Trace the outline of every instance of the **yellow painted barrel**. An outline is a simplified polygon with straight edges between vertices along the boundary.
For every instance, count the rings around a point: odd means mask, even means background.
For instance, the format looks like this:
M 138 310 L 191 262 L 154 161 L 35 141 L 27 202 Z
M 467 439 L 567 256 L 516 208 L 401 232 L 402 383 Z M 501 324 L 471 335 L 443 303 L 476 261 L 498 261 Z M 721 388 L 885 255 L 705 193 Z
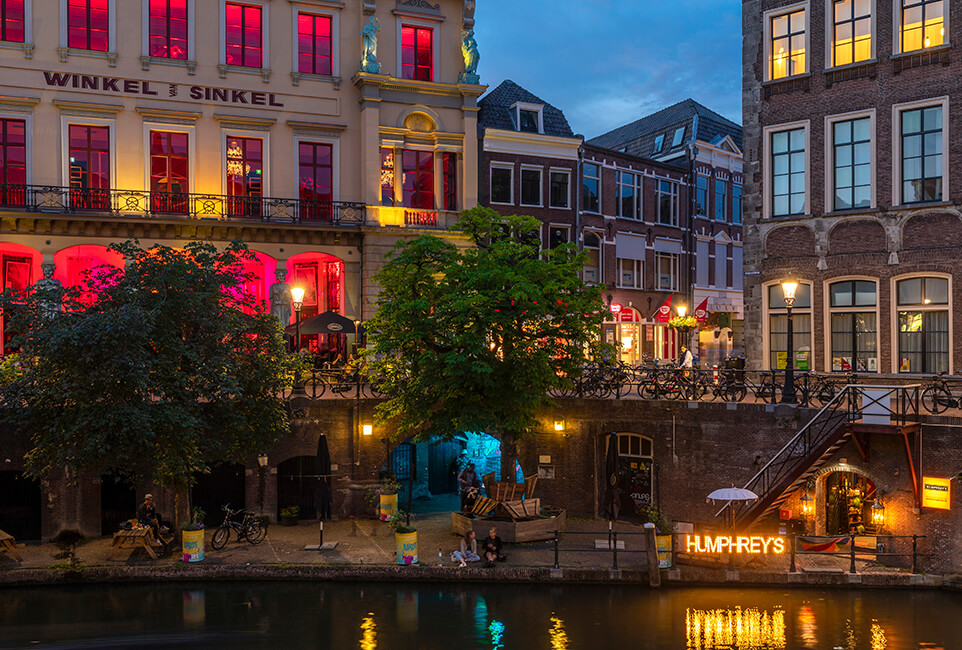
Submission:
M 182 530 L 182 540 L 183 560 L 186 562 L 198 562 L 204 560 L 205 543 L 204 529 L 195 531 Z
M 406 533 L 395 533 L 397 563 L 400 565 L 409 565 L 418 563 L 418 554 L 417 531 Z
M 397 503 L 398 499 L 397 494 L 392 494 L 388 495 L 384 494 L 380 494 L 379 516 L 381 521 L 389 521 L 397 510 Z

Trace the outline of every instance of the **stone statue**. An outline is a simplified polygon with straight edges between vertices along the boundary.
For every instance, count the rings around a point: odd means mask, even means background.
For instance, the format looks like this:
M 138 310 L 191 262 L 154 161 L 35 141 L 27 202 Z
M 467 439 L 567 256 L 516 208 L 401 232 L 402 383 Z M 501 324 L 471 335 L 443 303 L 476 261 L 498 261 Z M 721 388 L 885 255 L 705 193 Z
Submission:
M 292 299 L 289 285 L 285 283 L 287 271 L 279 269 L 275 271 L 275 275 L 277 282 L 270 287 L 270 291 L 271 313 L 280 320 L 282 327 L 286 327 L 290 323 L 292 306 Z
M 462 33 L 462 50 L 465 66 L 465 70 L 459 77 L 459 82 L 470 84 L 480 84 L 480 78 L 477 73 L 477 69 L 480 59 L 480 55 L 477 43 L 474 36 L 474 30 L 471 29 Z
M 62 295 L 63 286 L 62 282 L 53 277 L 55 272 L 56 267 L 54 263 L 43 263 L 41 266 L 43 278 L 37 281 L 35 287 L 40 293 L 45 293 L 49 292 L 58 299 L 52 300 L 41 299 L 40 304 L 42 311 L 46 317 L 51 318 L 60 313 L 61 309 L 59 300 Z
M 377 33 L 380 29 L 379 22 L 375 16 L 371 16 L 368 23 L 364 27 L 361 32 L 362 38 L 362 56 L 360 64 L 360 71 L 376 74 L 381 73 L 381 68 L 380 64 L 377 60 Z

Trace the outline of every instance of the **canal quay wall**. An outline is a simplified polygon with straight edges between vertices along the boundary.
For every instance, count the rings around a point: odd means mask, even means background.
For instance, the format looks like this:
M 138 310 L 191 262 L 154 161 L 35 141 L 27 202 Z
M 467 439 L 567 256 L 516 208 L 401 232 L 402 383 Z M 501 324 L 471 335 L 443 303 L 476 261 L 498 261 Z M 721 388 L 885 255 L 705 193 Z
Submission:
M 537 430 L 518 444 L 519 461 L 526 475 L 540 474 L 535 494 L 543 504 L 565 507 L 569 518 L 598 518 L 602 514 L 606 436 L 613 431 L 650 440 L 650 454 L 621 460 L 650 466 L 650 501 L 670 518 L 702 532 L 723 529 L 724 520 L 715 516 L 724 503 L 707 504 L 706 495 L 716 488 L 745 485 L 816 412 L 812 409 L 780 405 L 627 399 L 557 399 L 556 406 L 541 413 Z M 834 471 L 856 472 L 875 483 L 885 504 L 884 540 L 890 551 L 911 552 L 911 539 L 891 536 L 920 536 L 921 566 L 930 573 L 962 573 L 962 510 L 953 494 L 951 510 L 918 509 L 911 474 L 951 479 L 951 490 L 957 493 L 962 465 L 962 417 L 922 416 L 921 452 L 913 448 L 914 465 L 908 463 L 903 438 L 892 435 L 872 435 L 862 438 L 861 448 L 851 439 L 826 458 L 810 485 L 815 504 L 815 515 L 800 522 L 800 490 L 780 507 L 791 512 L 791 519 L 782 523 L 776 515 L 756 527 L 763 533 L 778 533 L 780 525 L 790 530 L 794 521 L 805 534 L 826 534 L 825 507 L 827 477 Z M 316 473 L 313 462 L 321 435 L 325 436 L 332 462 L 333 516 L 337 520 L 370 513 L 363 494 L 385 469 L 388 456 L 398 444 L 391 426 L 374 423 L 374 399 L 318 399 L 292 421 L 291 433 L 267 450 L 269 462 L 262 470 L 254 458 L 237 468 L 232 502 L 276 520 L 278 509 L 289 504 L 293 464 L 307 477 Z M 67 528 L 93 538 L 111 532 L 103 530 L 104 487 L 101 477 L 82 472 L 75 475 L 53 475 L 41 484 L 37 516 L 43 539 L 48 540 Z M 0 434 L 4 471 L 18 471 L 28 447 L 22 435 Z M 431 460 L 425 445 L 419 445 L 414 469 L 419 481 L 415 496 L 425 496 Z M 155 486 L 138 486 L 138 500 L 144 491 L 153 491 L 161 504 L 173 504 L 173 495 Z M 910 560 L 890 558 L 887 563 L 907 567 Z M 372 424 L 373 435 L 363 436 L 364 424 Z

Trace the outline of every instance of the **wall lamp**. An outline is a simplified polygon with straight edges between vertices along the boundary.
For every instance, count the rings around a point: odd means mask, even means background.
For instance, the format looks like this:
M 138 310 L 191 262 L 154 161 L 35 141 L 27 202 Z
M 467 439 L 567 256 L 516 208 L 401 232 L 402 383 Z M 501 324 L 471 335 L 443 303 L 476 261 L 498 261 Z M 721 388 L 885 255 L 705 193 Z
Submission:
M 366 424 L 362 425 L 362 434 L 365 436 L 371 436 L 373 433 L 373 425 L 371 424 Z
M 557 432 L 564 432 L 566 429 L 566 423 L 564 418 L 554 418 L 554 430 Z

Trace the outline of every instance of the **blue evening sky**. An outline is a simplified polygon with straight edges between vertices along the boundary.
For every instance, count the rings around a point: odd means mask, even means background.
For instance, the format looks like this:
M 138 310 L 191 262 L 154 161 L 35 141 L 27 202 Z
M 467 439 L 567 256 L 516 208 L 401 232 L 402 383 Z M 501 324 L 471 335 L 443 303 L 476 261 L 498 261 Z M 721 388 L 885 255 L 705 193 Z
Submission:
M 507 78 L 562 110 L 575 132 L 590 138 L 690 97 L 740 124 L 741 120 L 741 0 L 477 0 L 476 36 L 481 54 L 479 69 L 482 82 L 493 88 Z

